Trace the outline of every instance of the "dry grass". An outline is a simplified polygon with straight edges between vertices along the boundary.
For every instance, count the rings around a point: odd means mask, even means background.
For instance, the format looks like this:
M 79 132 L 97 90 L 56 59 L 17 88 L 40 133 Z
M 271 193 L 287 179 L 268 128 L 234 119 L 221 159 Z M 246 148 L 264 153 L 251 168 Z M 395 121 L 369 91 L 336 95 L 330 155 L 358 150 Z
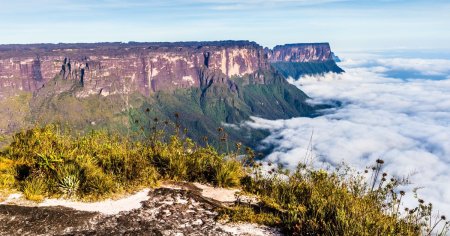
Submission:
M 239 185 L 239 181 L 244 173 L 240 163 L 234 159 L 230 159 L 219 153 L 212 147 L 201 147 L 194 144 L 191 140 L 175 135 L 171 136 L 168 142 L 162 142 L 163 133 L 156 133 L 154 137 L 138 141 L 104 132 L 92 132 L 83 136 L 74 136 L 60 130 L 59 127 L 50 125 L 42 128 L 36 128 L 18 133 L 13 137 L 13 141 L 0 155 L 0 189 L 17 188 L 24 192 L 28 199 L 38 200 L 42 197 L 51 196 L 63 196 L 73 198 L 96 200 L 121 193 L 155 185 L 158 180 L 177 180 L 202 182 L 224 187 Z

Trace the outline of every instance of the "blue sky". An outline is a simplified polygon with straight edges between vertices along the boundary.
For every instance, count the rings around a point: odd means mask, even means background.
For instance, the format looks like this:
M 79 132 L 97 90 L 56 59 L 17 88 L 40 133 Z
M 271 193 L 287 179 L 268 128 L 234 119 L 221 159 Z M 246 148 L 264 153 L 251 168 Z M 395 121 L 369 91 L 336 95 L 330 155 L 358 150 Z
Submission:
M 335 50 L 350 51 L 405 49 L 424 50 L 450 49 L 450 0 L 287 0 L 193 0 L 189 1 L 177 0 L 172 1 L 164 0 L 147 1 L 141 0 L 120 1 L 116 0 L 76 0 L 0 0 L 0 44 L 10 43 L 63 42 L 134 41 L 182 41 L 205 40 L 248 39 L 269 47 L 279 44 L 298 42 L 330 42 Z

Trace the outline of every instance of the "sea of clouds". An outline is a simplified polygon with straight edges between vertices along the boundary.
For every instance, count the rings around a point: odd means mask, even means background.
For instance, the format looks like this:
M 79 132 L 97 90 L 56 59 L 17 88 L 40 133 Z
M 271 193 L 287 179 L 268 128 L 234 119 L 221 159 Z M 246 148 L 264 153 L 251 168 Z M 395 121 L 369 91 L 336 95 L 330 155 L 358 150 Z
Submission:
M 323 115 L 313 118 L 295 118 L 287 120 L 269 120 L 253 117 L 253 121 L 247 124 L 253 128 L 270 130 L 271 135 L 264 140 L 262 144 L 274 146 L 273 152 L 267 157 L 268 161 L 281 163 L 291 168 L 311 157 L 314 159 L 314 165 L 319 168 L 334 167 L 344 162 L 361 171 L 379 158 L 385 160 L 385 172 L 398 177 L 410 177 L 412 184 L 402 188 L 409 191 L 416 187 L 424 187 L 418 191 L 419 197 L 431 202 L 443 213 L 450 214 L 450 60 L 442 59 L 398 58 L 386 57 L 373 55 L 353 55 L 339 64 L 347 72 L 343 74 L 328 74 L 321 76 L 305 76 L 296 81 L 290 77 L 289 81 L 304 91 L 312 98 L 311 103 L 323 103 L 337 100 L 343 103 L 341 107 L 324 111 Z M 411 205 L 414 200 L 411 192 L 405 205 Z

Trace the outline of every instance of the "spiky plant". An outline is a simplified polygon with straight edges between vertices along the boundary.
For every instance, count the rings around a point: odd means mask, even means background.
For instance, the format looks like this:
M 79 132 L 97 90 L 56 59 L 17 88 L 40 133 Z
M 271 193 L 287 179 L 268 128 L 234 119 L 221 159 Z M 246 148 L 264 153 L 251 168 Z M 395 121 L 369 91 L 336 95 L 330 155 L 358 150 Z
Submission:
M 68 175 L 60 179 L 58 186 L 59 190 L 65 195 L 69 197 L 71 197 L 75 196 L 80 186 L 80 180 L 78 176 L 74 175 Z

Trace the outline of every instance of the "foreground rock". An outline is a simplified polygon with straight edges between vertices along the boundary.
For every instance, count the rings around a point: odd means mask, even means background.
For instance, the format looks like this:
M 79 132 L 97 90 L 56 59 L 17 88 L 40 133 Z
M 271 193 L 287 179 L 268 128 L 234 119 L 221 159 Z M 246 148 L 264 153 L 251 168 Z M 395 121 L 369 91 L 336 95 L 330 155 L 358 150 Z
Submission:
M 0 205 L 0 235 L 279 235 L 278 231 L 262 226 L 247 224 L 228 224 L 216 222 L 217 213 L 214 211 L 221 202 L 204 197 L 196 191 L 181 189 L 162 188 L 149 191 L 149 199 L 143 202 L 141 207 L 128 212 L 124 211 L 114 215 L 108 215 L 96 212 L 78 211 L 69 208 L 56 206 L 52 207 L 30 207 L 14 205 Z

